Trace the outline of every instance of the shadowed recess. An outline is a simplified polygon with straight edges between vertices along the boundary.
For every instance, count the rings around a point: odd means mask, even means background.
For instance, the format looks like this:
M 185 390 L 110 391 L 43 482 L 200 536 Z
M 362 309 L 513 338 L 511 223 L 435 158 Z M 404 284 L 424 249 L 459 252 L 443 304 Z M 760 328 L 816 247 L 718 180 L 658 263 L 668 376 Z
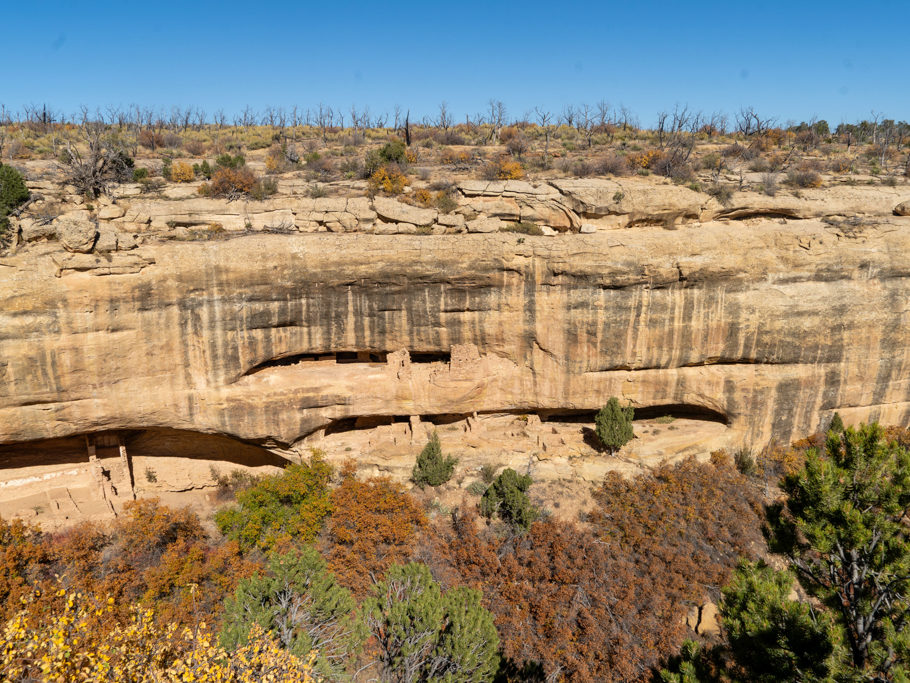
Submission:
M 269 465 L 283 467 L 287 465 L 286 460 L 261 447 L 243 442 L 233 438 L 184 430 L 160 428 L 111 431 L 90 434 L 95 439 L 98 458 L 118 456 L 117 439 L 119 435 L 131 457 L 177 457 L 193 459 L 221 461 L 246 466 L 258 466 Z M 89 462 L 85 435 L 70 437 L 45 440 L 0 446 L 0 470 L 36 466 L 79 464 Z

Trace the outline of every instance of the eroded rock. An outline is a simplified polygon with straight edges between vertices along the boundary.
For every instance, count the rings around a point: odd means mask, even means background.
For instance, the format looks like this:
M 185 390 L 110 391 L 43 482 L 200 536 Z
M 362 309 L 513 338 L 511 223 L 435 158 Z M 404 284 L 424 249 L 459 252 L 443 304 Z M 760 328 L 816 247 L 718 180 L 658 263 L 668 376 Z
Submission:
M 67 251 L 78 253 L 91 253 L 98 235 L 97 225 L 92 221 L 67 218 L 55 220 L 57 238 Z

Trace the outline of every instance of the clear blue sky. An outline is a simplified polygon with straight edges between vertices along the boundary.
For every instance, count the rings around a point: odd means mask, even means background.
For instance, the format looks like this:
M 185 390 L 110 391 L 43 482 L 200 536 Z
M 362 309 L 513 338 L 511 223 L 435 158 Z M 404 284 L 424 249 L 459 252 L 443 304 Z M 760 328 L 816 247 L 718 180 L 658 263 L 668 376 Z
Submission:
M 434 114 L 443 99 L 458 118 L 484 110 L 490 97 L 504 101 L 511 115 L 520 115 L 537 105 L 558 111 L 566 103 L 606 101 L 632 109 L 644 124 L 652 123 L 656 112 L 679 103 L 700 110 L 733 112 L 748 104 L 782 122 L 821 117 L 833 124 L 869 117 L 872 109 L 894 119 L 910 120 L 910 1 L 750 2 L 494 2 L 191 2 L 6 2 L 2 5 L 4 66 L 0 72 L 0 103 L 13 108 L 46 102 L 57 110 L 136 103 L 168 110 L 175 105 L 236 112 L 248 104 L 258 111 L 267 105 L 311 107 L 321 102 L 348 110 L 352 104 L 390 112 L 396 103 L 416 114 Z

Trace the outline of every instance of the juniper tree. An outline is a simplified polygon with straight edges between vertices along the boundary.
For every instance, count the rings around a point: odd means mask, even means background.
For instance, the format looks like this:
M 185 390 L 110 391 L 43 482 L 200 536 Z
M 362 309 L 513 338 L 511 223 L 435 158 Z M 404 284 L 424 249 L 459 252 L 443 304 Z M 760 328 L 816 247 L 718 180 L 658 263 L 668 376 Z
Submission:
M 441 450 L 438 434 L 434 432 L 419 455 L 412 472 L 412 479 L 421 489 L 427 486 L 435 487 L 446 483 L 452 476 L 457 459 L 450 457 L 444 457 Z
M 481 604 L 481 592 L 467 587 L 455 587 L 444 594 L 426 566 L 418 563 L 391 566 L 384 580 L 374 586 L 373 596 L 364 603 L 367 624 L 378 645 L 383 680 L 401 683 L 415 683 L 419 681 L 457 683 L 492 680 L 498 666 L 499 639 L 491 615 Z
M 622 407 L 616 397 L 611 397 L 607 403 L 595 416 L 595 432 L 600 441 L 613 454 L 634 437 L 632 423 L 634 411 L 631 405 Z
M 245 644 L 253 624 L 257 624 L 275 636 L 282 647 L 300 657 L 315 649 L 318 653 L 315 664 L 317 671 L 325 675 L 336 675 L 342 672 L 364 638 L 354 613 L 355 603 L 349 590 L 337 584 L 325 561 L 314 547 L 305 546 L 299 550 L 270 556 L 268 573 L 255 575 L 240 582 L 233 596 L 226 599 L 221 641 L 226 648 L 233 648 Z
M 539 515 L 538 511 L 532 504 L 526 493 L 532 482 L 532 478 L 528 475 L 520 475 L 511 468 L 506 468 L 488 488 L 481 498 L 481 513 L 486 517 L 492 517 L 497 515 L 508 524 L 517 530 L 526 531 Z

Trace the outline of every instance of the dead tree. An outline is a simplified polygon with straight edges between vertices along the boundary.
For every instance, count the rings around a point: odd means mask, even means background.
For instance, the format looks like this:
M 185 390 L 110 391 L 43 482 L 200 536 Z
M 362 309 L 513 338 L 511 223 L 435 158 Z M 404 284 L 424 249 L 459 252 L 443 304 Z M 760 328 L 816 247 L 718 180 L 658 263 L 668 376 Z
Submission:
M 115 143 L 108 134 L 106 125 L 99 121 L 90 121 L 85 117 L 80 129 L 84 151 L 70 141 L 66 141 L 59 163 L 66 182 L 76 187 L 78 191 L 87 196 L 96 197 L 103 193 L 108 195 L 111 185 L 133 179 L 133 161 L 121 146 Z

